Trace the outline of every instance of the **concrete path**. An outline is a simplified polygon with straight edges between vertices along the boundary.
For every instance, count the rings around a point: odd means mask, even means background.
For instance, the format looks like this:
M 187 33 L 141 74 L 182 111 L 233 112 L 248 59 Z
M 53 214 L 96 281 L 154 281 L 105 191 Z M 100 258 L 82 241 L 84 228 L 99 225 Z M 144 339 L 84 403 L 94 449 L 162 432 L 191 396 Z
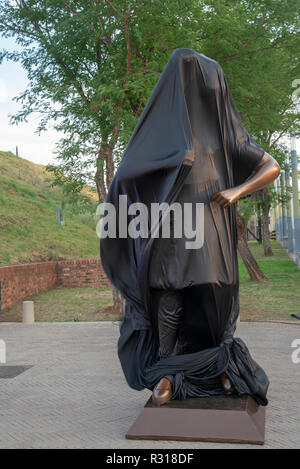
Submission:
M 40 323 L 32 325 L 14 324 L 0 324 L 0 338 L 6 342 L 7 354 L 7 365 L 34 365 L 16 378 L 0 379 L 0 448 L 131 448 L 172 449 L 189 448 L 193 449 L 247 447 L 242 445 L 189 442 L 151 441 L 127 441 L 124 436 L 150 395 L 148 390 L 137 392 L 128 387 L 123 376 L 117 356 L 116 347 L 119 332 L 118 323 L 101 322 L 95 323 Z M 253 356 L 264 368 L 268 374 L 271 383 L 268 396 L 270 403 L 267 409 L 266 448 L 300 448 L 300 364 L 293 364 L 291 357 L 292 351 L 291 344 L 294 339 L 300 339 L 300 325 L 265 323 L 239 323 L 237 335 L 245 340 Z

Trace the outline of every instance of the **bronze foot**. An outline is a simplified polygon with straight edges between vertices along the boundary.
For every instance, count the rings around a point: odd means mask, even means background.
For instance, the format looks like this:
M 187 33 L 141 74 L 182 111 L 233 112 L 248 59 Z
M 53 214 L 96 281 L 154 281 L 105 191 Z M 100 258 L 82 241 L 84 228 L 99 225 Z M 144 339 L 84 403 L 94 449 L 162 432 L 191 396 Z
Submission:
M 157 383 L 153 390 L 152 395 L 153 402 L 155 406 L 160 406 L 164 404 L 170 400 L 172 395 L 172 385 L 168 378 L 163 377 L 158 383 Z
M 221 380 L 222 386 L 224 390 L 225 394 L 229 395 L 233 393 L 234 391 L 234 387 L 232 383 L 225 372 L 224 371 L 221 375 Z

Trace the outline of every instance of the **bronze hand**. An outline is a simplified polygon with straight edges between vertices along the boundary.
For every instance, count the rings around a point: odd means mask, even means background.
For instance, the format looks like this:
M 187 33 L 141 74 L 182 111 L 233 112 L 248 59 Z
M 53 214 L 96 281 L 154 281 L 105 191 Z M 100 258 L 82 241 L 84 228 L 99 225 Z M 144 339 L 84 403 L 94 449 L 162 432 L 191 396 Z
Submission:
M 262 159 L 255 169 L 252 174 L 245 182 L 238 186 L 222 191 L 218 192 L 213 195 L 213 200 L 223 207 L 226 207 L 231 204 L 235 202 L 240 198 L 244 196 L 252 193 L 258 190 L 263 188 L 269 184 L 277 178 L 280 173 L 280 168 L 277 162 L 272 156 L 265 152 Z

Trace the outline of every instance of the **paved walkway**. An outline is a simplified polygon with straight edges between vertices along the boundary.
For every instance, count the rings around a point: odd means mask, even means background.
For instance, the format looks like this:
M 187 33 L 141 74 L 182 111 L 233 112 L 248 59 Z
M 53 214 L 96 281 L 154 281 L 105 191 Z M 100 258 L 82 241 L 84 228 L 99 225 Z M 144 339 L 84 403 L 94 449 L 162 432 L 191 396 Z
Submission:
M 118 323 L 41 323 L 33 325 L 13 324 L 0 324 L 0 339 L 6 340 L 7 352 L 7 365 L 35 365 L 13 379 L 0 379 L 0 448 L 147 448 L 156 449 L 165 448 L 217 448 L 248 447 L 244 445 L 237 445 L 191 442 L 149 441 L 127 441 L 124 436 L 150 395 L 148 390 L 137 392 L 128 387 L 122 374 L 116 352 L 116 344 L 119 332 Z M 294 339 L 300 339 L 300 325 L 256 323 L 241 323 L 238 327 L 238 335 L 246 341 L 254 357 L 266 370 L 271 382 L 268 396 L 270 401 L 267 411 L 266 448 L 300 448 L 300 365 L 293 364 L 291 358 L 291 344 Z

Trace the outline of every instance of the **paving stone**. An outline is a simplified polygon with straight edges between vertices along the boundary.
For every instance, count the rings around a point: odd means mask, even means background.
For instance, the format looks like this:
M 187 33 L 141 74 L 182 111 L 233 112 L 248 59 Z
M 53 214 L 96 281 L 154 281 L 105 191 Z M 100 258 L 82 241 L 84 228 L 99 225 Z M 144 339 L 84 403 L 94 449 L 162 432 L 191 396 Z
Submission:
M 100 322 L 96 323 L 70 323 L 0 324 L 0 338 L 6 341 L 7 362 L 5 366 L 25 366 L 27 371 L 9 379 L 0 379 L 0 448 L 145 448 L 156 449 L 247 448 L 247 445 L 168 441 L 137 441 L 125 439 L 125 434 L 149 397 L 151 391 L 145 390 L 139 392 L 129 388 L 123 375 L 117 355 L 118 323 Z M 300 325 L 268 323 L 242 323 L 238 325 L 237 335 L 245 340 L 253 356 L 265 369 L 270 379 L 269 400 L 266 415 L 266 442 L 263 448 L 300 448 L 300 401 L 299 396 L 300 374 L 300 364 L 293 364 L 291 357 L 293 340 L 300 337 Z

